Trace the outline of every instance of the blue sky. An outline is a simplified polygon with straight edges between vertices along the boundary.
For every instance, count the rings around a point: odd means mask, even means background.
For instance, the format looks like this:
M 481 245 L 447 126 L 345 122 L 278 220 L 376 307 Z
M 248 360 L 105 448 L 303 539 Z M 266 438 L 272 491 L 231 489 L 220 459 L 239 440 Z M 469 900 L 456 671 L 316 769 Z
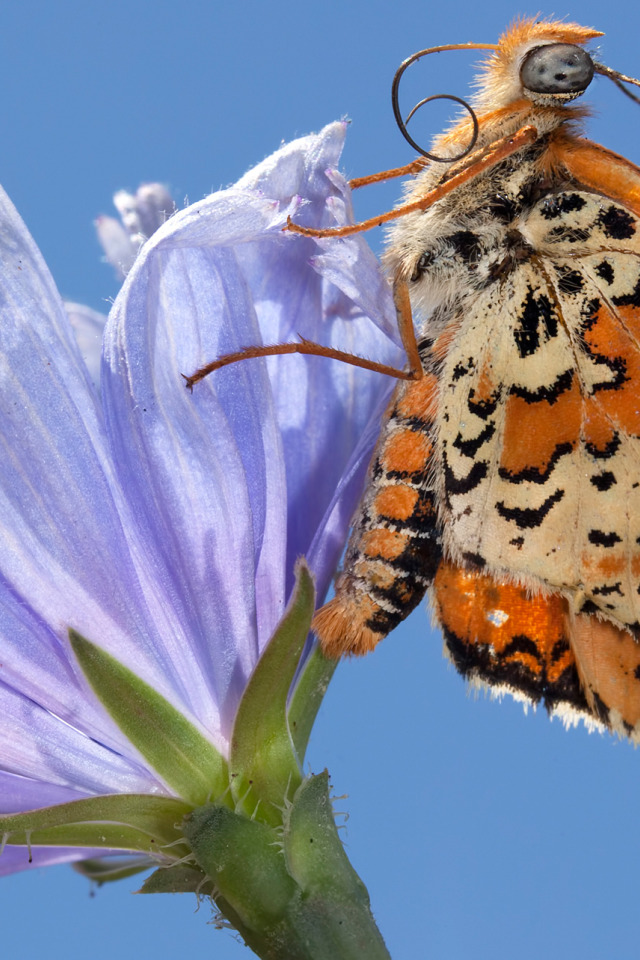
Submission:
M 390 106 L 389 83 L 399 62 L 420 47 L 449 42 L 494 40 L 515 14 L 539 11 L 494 0 L 489 7 L 471 0 L 429 6 L 405 0 L 325 0 L 324 4 L 251 0 L 235 5 L 208 0 L 114 0 L 100 4 L 63 0 L 23 0 L 0 9 L 0 78 L 3 137 L 0 178 L 44 253 L 63 296 L 105 310 L 118 288 L 111 269 L 102 263 L 91 220 L 111 210 L 112 191 L 156 179 L 167 184 L 179 206 L 233 181 L 282 142 L 346 115 L 352 120 L 343 167 L 351 177 L 408 162 L 413 156 L 395 128 Z M 571 731 L 515 704 L 473 697 L 441 656 L 441 640 L 422 607 L 368 659 L 340 666 L 317 723 L 308 758 L 313 771 L 329 767 L 339 807 L 351 816 L 343 834 L 352 862 L 368 886 L 376 915 L 394 960 L 484 958 L 637 958 L 640 935 L 637 883 L 640 837 L 636 814 L 640 783 L 640 757 L 629 745 L 579 729 Z M 210 911 L 187 897 L 132 897 L 136 879 L 95 892 L 67 866 L 0 880 L 0 915 L 6 956 L 75 958 L 206 956 L 229 960 L 249 955 L 229 932 L 213 930 Z M 604 5 L 584 0 L 551 12 L 606 31 L 600 49 L 607 65 L 638 76 L 640 8 L 614 0 Z M 600 78 L 589 98 L 596 108 L 589 135 L 640 164 L 640 109 Z M 473 56 L 453 53 L 437 56 L 422 75 L 426 93 L 466 93 Z M 364 217 L 391 206 L 398 187 L 380 185 L 357 197 L 357 211 Z M 448 119 L 434 107 L 433 131 Z

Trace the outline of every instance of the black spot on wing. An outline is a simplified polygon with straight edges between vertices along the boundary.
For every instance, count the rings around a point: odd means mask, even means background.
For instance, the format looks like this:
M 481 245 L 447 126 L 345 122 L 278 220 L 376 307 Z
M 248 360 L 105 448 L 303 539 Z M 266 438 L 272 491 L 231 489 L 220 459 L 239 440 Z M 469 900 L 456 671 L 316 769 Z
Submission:
M 582 605 L 579 612 L 582 614 L 595 614 L 599 612 L 599 607 L 590 599 L 586 599 Z
M 632 292 L 629 294 L 612 297 L 612 303 L 617 306 L 625 306 L 640 307 L 640 278 L 636 283 L 636 284 Z
M 614 456 L 617 452 L 620 446 L 621 441 L 618 432 L 616 431 L 608 442 L 601 448 L 590 442 L 585 444 L 585 449 L 590 455 L 596 459 L 608 459 Z
M 620 536 L 613 531 L 608 532 L 595 529 L 591 529 L 588 534 L 588 540 L 595 545 L 601 546 L 605 548 L 611 548 L 617 543 L 621 543 L 622 541 Z
M 523 358 L 534 353 L 538 350 L 542 337 L 547 340 L 557 336 L 557 320 L 550 301 L 546 295 L 534 292 L 530 286 L 523 302 L 518 312 L 517 324 L 514 328 L 513 334 L 519 354 Z
M 467 402 L 467 406 L 470 412 L 483 420 L 487 420 L 496 410 L 500 397 L 494 397 L 487 399 L 473 400 L 475 390 L 471 389 L 469 395 Z
M 540 212 L 543 217 L 548 220 L 557 219 L 567 213 L 571 213 L 579 211 L 586 205 L 586 200 L 578 194 L 574 193 L 560 193 L 547 197 L 540 205 Z
M 591 484 L 600 492 L 607 492 L 613 485 L 617 483 L 615 475 L 609 471 L 605 471 L 601 473 L 593 476 L 590 479 Z
M 558 289 L 560 292 L 570 296 L 578 293 L 583 289 L 584 283 L 584 279 L 581 273 L 577 270 L 564 267 L 557 267 L 556 271 L 558 275 Z
M 629 212 L 615 205 L 611 205 L 607 210 L 601 212 L 598 217 L 597 221 L 606 236 L 611 239 L 618 240 L 628 239 L 632 237 L 636 231 L 634 218 Z
M 614 282 L 615 276 L 613 267 L 609 261 L 605 259 L 595 267 L 595 273 L 603 280 L 610 285 Z
M 594 587 L 592 591 L 594 595 L 605 596 L 611 595 L 615 593 L 622 597 L 624 594 L 621 588 L 621 582 L 617 582 L 612 585 L 605 585 L 598 587 Z
M 543 385 L 535 390 L 531 390 L 519 384 L 513 384 L 510 388 L 510 394 L 518 396 L 523 399 L 528 403 L 537 403 L 543 401 L 553 404 L 563 393 L 572 388 L 573 382 L 573 369 L 568 369 L 557 376 L 554 382 L 550 385 Z
M 510 471 L 503 467 L 499 467 L 499 476 L 510 483 L 517 484 L 524 482 L 531 482 L 541 484 L 546 483 L 555 468 L 555 466 L 560 459 L 573 451 L 573 444 L 568 442 L 556 445 L 552 455 L 544 469 L 540 469 L 536 467 L 525 467 L 523 470 L 515 472 Z
M 468 375 L 475 369 L 475 360 L 470 356 L 464 363 L 462 362 L 457 363 L 452 373 L 452 381 L 456 382 Z
M 464 552 L 462 558 L 469 567 L 474 570 L 482 570 L 486 565 L 486 559 L 481 554 L 470 552 Z
M 475 438 L 463 440 L 459 432 L 453 443 L 453 447 L 459 450 L 462 455 L 473 458 L 484 443 L 491 439 L 495 432 L 495 423 L 491 420 Z
M 591 230 L 584 228 L 577 228 L 570 225 L 554 227 L 547 235 L 547 242 L 552 243 L 568 242 L 569 243 L 584 243 L 590 238 Z
M 540 526 L 555 504 L 561 501 L 564 496 L 564 490 L 558 489 L 553 493 L 537 508 L 507 507 L 502 500 L 496 503 L 496 509 L 499 515 L 509 522 L 514 522 L 519 529 L 536 528 Z
M 476 461 L 469 472 L 466 476 L 456 477 L 448 463 L 446 455 L 443 454 L 445 489 L 448 495 L 456 495 L 468 493 L 474 489 L 486 478 L 488 471 L 488 465 L 486 461 Z

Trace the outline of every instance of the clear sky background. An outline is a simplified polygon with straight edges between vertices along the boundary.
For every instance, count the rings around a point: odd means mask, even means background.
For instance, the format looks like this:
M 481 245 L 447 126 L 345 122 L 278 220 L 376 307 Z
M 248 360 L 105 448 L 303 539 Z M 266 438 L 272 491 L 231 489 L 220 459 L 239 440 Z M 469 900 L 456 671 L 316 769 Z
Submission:
M 515 15 L 539 11 L 498 0 L 422 3 L 406 0 L 223 2 L 217 0 L 24 0 L 0 6 L 0 110 L 2 135 L 0 178 L 41 248 L 63 296 L 105 310 L 119 288 L 94 239 L 92 218 L 111 211 L 111 192 L 154 179 L 167 183 L 179 207 L 231 182 L 281 143 L 346 115 L 352 120 L 343 167 L 352 177 L 408 162 L 413 155 L 395 127 L 390 107 L 390 81 L 400 61 L 422 46 L 470 40 L 492 42 Z M 351 815 L 343 835 L 349 856 L 370 890 L 373 908 L 394 960 L 503 960 L 637 959 L 640 949 L 640 905 L 638 901 L 640 755 L 628 744 L 549 721 L 543 711 L 526 715 L 519 705 L 473 697 L 441 655 L 441 639 L 422 608 L 367 660 L 342 664 L 335 676 L 311 742 L 309 760 L 314 771 L 329 767 L 336 795 L 349 794 L 338 806 Z M 133 897 L 136 879 L 92 891 L 68 866 L 0 879 L 0 917 L 3 957 L 56 959 L 203 956 L 227 960 L 250 956 L 228 931 L 215 931 L 207 904 L 196 913 L 192 896 Z M 574 2 L 547 11 L 603 30 L 602 57 L 609 66 L 640 75 L 640 8 L 628 0 Z M 588 130 L 593 138 L 640 164 L 640 109 L 599 78 L 589 98 L 597 110 Z M 424 66 L 420 96 L 443 92 L 465 95 L 473 56 L 450 52 Z M 357 212 L 364 217 L 391 206 L 398 187 L 379 186 L 357 198 Z M 430 129 L 435 132 L 447 119 L 434 105 Z

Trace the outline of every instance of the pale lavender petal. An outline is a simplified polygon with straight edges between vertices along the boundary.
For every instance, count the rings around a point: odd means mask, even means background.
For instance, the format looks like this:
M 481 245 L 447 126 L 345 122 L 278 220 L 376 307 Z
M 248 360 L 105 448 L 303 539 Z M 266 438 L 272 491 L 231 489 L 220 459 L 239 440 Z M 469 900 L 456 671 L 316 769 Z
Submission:
M 176 247 L 163 239 L 167 231 L 160 230 L 145 248 L 115 305 L 106 332 L 103 376 L 105 415 L 122 484 L 127 490 L 141 538 L 165 595 L 170 598 L 176 621 L 174 630 L 160 639 L 173 659 L 173 668 L 189 692 L 194 711 L 208 727 L 228 733 L 241 689 L 284 606 L 284 530 L 286 526 L 286 493 L 280 447 L 264 365 L 247 364 L 226 370 L 189 395 L 180 374 L 196 368 L 205 344 L 215 353 L 227 352 L 259 337 L 254 311 L 232 250 L 200 244 L 190 250 L 182 240 Z M 235 209 L 223 197 L 209 223 L 224 234 Z M 271 206 L 258 199 L 259 221 L 272 216 Z M 268 563 L 261 560 L 265 543 L 269 545 Z M 260 599 L 256 601 L 256 574 Z
M 29 869 L 34 869 L 96 857 L 104 857 L 106 852 L 104 848 L 90 849 L 72 849 L 60 847 L 33 847 L 30 852 L 26 846 L 6 846 L 0 857 L 0 876 L 5 876 Z
M 45 777 L 30 778 L 23 775 L 0 770 L 0 814 L 12 813 L 76 801 L 91 795 L 76 788 L 48 782 Z
M 2 677 L 12 687 L 22 675 L 30 698 L 125 755 L 129 744 L 87 690 L 68 654 L 67 635 L 69 625 L 109 650 L 121 652 L 123 659 L 180 707 L 184 704 L 168 662 L 155 642 L 158 623 L 164 625 L 156 610 L 151 617 L 146 604 L 148 585 L 141 586 L 130 550 L 135 548 L 127 526 L 127 508 L 116 486 L 103 434 L 102 419 L 62 303 L 37 249 L 4 193 L 0 195 L 0 325 L 2 341 L 0 356 L 0 409 L 3 427 L 0 439 L 3 468 L 0 474 L 0 522 L 4 531 L 0 544 L 0 617 L 3 629 Z
M 21 694 L 0 686 L 0 714 L 3 718 L 2 727 L 2 765 L 4 771 L 78 790 L 93 795 L 109 793 L 168 793 L 158 779 L 141 762 L 136 764 L 134 748 L 128 743 L 128 756 L 121 756 L 70 725 Z
M 284 572 L 290 576 L 296 555 L 308 550 L 373 408 L 390 385 L 377 376 L 325 359 L 284 357 L 269 364 L 269 383 L 263 361 L 250 361 L 218 372 L 187 393 L 180 373 L 192 373 L 205 360 L 253 344 L 282 339 L 296 331 L 307 338 L 375 351 L 385 361 L 398 350 L 335 286 L 326 282 L 311 261 L 316 242 L 282 233 L 287 212 L 298 205 L 308 222 L 322 222 L 327 195 L 335 190 L 324 170 L 338 159 L 345 127 L 336 123 L 317 136 L 295 141 L 257 169 L 260 173 L 175 215 L 145 246 L 114 307 L 106 330 L 103 381 L 106 420 L 121 484 L 128 493 L 143 550 L 170 603 L 176 622 L 160 639 L 196 715 L 211 730 L 227 733 L 239 692 L 282 611 L 286 598 Z M 357 493 L 354 485 L 346 489 L 348 504 L 339 514 L 344 537 Z M 284 437 L 286 488 L 279 434 Z M 331 559 L 335 564 L 339 549 L 336 537 Z M 321 576 L 326 588 L 329 561 Z
M 390 287 L 383 278 L 378 263 L 362 236 L 321 241 L 286 234 L 274 237 L 271 243 L 248 244 L 238 250 L 238 258 L 247 276 L 263 336 L 263 343 L 278 343 L 303 337 L 390 365 L 403 366 L 404 356 L 388 336 L 396 327 Z M 306 554 L 373 410 L 377 421 L 395 381 L 336 361 L 309 357 L 287 357 L 269 362 L 270 377 L 276 399 L 279 426 L 283 436 L 290 506 L 287 565 L 290 574 L 297 555 Z M 238 186 L 251 186 L 286 205 L 298 194 L 305 200 L 292 218 L 301 225 L 319 227 L 342 225 L 352 219 L 346 182 L 336 171 L 346 132 L 345 123 L 330 124 L 318 135 L 294 141 L 242 178 Z M 339 557 L 349 519 L 357 501 L 362 473 L 371 454 L 370 441 L 356 455 L 361 467 L 353 486 L 341 489 L 341 509 L 333 518 L 342 528 L 330 552 L 323 552 L 324 568 L 315 568 L 321 597 Z
M 80 352 L 89 372 L 90 379 L 95 387 L 99 386 L 102 345 L 102 338 L 107 316 L 81 304 L 66 302 L 65 306 Z

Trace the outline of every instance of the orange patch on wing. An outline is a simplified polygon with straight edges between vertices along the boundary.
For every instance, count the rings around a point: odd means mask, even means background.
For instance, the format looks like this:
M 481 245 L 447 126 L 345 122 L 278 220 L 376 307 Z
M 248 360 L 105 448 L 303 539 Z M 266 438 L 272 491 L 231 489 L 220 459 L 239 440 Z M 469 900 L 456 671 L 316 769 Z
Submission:
M 624 305 L 616 306 L 616 313 L 631 335 L 636 342 L 640 337 L 640 307 L 628 304 Z
M 410 429 L 402 429 L 390 435 L 381 452 L 381 461 L 385 470 L 402 473 L 412 473 L 422 469 L 431 455 L 432 446 L 428 437 L 423 434 Z
M 640 383 L 640 352 L 635 342 L 620 322 L 621 318 L 628 324 L 637 322 L 637 315 L 634 309 L 622 307 L 618 309 L 620 319 L 602 305 L 597 314 L 596 320 L 584 334 L 584 340 L 594 352 L 612 361 L 615 370 L 626 378 L 614 389 L 599 390 L 594 396 L 598 404 L 613 422 L 630 434 L 636 436 L 640 435 L 640 403 L 638 403 L 638 383 Z
M 447 326 L 443 331 L 434 341 L 431 348 L 433 357 L 439 361 L 444 361 L 448 354 L 452 344 L 456 341 L 458 334 L 461 321 L 457 320 Z
M 472 400 L 475 404 L 488 403 L 495 402 L 497 398 L 495 394 L 496 386 L 490 371 L 490 365 L 485 363 L 481 369 L 471 391 L 470 396 Z
M 625 571 L 627 566 L 627 557 L 619 552 L 612 555 L 610 549 L 607 554 L 600 556 L 591 552 L 584 552 L 582 556 L 582 567 L 584 572 L 589 574 L 593 578 L 601 578 L 605 580 L 619 575 Z
M 379 515 L 399 520 L 405 520 L 413 515 L 419 495 L 417 490 L 403 484 L 396 484 L 384 488 L 377 494 L 373 506 Z
M 640 645 L 627 631 L 621 630 L 608 621 L 602 621 L 590 615 L 579 615 L 572 621 L 570 640 L 585 694 L 596 715 L 600 715 L 602 705 L 619 713 L 624 723 L 633 728 L 640 720 Z
M 562 648 L 566 642 L 565 621 L 567 602 L 558 595 L 531 597 L 523 587 L 495 579 L 445 562 L 440 565 L 434 583 L 436 602 L 441 623 L 464 643 L 490 645 L 497 656 L 523 664 L 535 675 L 541 674 L 544 668 L 549 681 L 554 682 L 572 662 L 571 651 Z M 520 650 L 507 650 L 514 638 L 525 637 L 535 645 L 536 653 Z
M 610 419 L 605 414 L 595 396 L 585 398 L 583 405 L 584 410 L 582 430 L 582 440 L 591 446 L 599 453 L 604 453 L 615 437 L 615 428 Z
M 545 399 L 530 403 L 518 395 L 510 395 L 506 403 L 506 410 L 503 447 L 501 457 L 501 467 L 511 473 L 518 473 L 527 468 L 544 473 L 558 444 L 571 444 L 572 448 L 576 446 L 580 433 L 582 403 L 578 386 L 574 376 L 570 389 L 560 394 L 553 404 Z

